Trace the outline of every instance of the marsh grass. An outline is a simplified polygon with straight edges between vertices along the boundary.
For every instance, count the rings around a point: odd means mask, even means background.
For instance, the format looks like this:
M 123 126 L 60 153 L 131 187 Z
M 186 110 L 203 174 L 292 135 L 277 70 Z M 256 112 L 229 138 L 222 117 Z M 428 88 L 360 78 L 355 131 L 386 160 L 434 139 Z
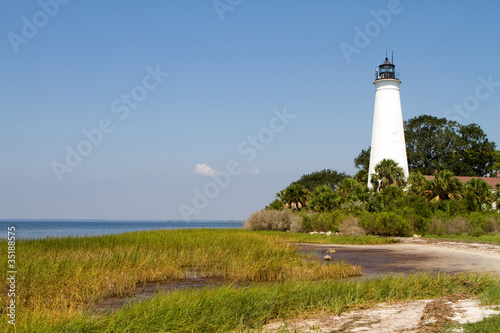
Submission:
M 448 239 L 466 241 L 477 242 L 496 243 L 500 244 L 500 234 L 485 234 L 478 236 L 474 236 L 466 234 L 451 234 L 449 235 L 425 235 L 425 238 Z
M 315 234 L 268 231 L 258 231 L 257 233 L 281 238 L 290 242 L 297 243 L 310 243 L 333 244 L 341 244 L 364 245 L 390 244 L 399 242 L 400 241 L 392 237 L 382 237 L 370 235 L 358 236 L 336 235 Z
M 17 277 L 17 316 L 30 323 L 60 316 L 72 316 L 107 298 L 133 295 L 136 287 L 143 283 L 203 277 L 216 277 L 231 283 L 311 280 L 354 276 L 362 274 L 359 267 L 341 263 L 330 265 L 304 259 L 280 237 L 233 229 L 186 229 L 174 230 L 147 231 L 95 237 L 80 237 L 50 238 L 38 240 L 19 240 L 16 245 Z M 8 300 L 6 293 L 8 280 L 2 282 L 2 302 L 0 314 L 4 316 Z M 7 242 L 3 240 L 0 244 L 0 253 L 6 253 Z M 7 259 L 0 263 L 1 271 L 7 271 Z
M 334 243 L 376 244 L 392 242 L 391 238 L 369 237 L 346 237 L 284 233 L 253 232 L 242 230 L 185 229 L 183 230 L 147 231 L 96 237 L 73 237 L 18 241 L 16 247 L 17 273 L 17 332 L 210 332 L 245 331 L 258 328 L 272 318 L 285 318 L 322 312 L 337 313 L 350 309 L 370 305 L 374 302 L 437 297 L 454 292 L 465 291 L 478 294 L 495 284 L 490 276 L 466 275 L 455 277 L 444 275 L 437 276 L 422 274 L 365 281 L 340 281 L 336 278 L 360 275 L 360 268 L 342 263 L 325 265 L 302 258 L 288 242 L 319 241 Z M 151 300 L 132 303 L 111 314 L 94 315 L 91 309 L 97 303 L 109 297 L 133 295 L 136 287 L 142 283 L 192 278 L 196 276 L 217 277 L 228 283 L 222 287 L 212 287 L 199 290 L 181 290 L 159 295 Z M 3 282 L 0 315 L 5 318 L 7 282 Z M 5 319 L 0 324 L 0 331 L 9 332 L 10 326 Z M 6 253 L 7 242 L 0 240 L 0 253 Z M 6 260 L 0 263 L 0 268 L 6 272 Z M 495 297 L 496 289 L 491 289 L 488 297 Z
M 496 315 L 491 317 L 487 318 L 482 321 L 474 323 L 468 323 L 460 326 L 464 330 L 459 332 L 470 333 L 483 333 L 500 332 L 500 315 Z M 458 327 L 451 328 L 445 332 L 453 333 L 454 332 L 458 332 Z
M 496 283 L 491 276 L 472 274 L 454 276 L 425 274 L 415 274 L 408 276 L 395 276 L 362 281 L 295 281 L 252 284 L 246 287 L 225 286 L 217 288 L 207 288 L 200 290 L 181 290 L 165 294 L 161 294 L 148 301 L 133 303 L 112 314 L 97 316 L 83 315 L 40 323 L 33 327 L 38 332 L 202 332 L 220 332 L 257 330 L 272 319 L 287 319 L 297 317 L 305 317 L 323 313 L 338 314 L 348 310 L 373 306 L 376 302 L 434 298 L 457 292 L 477 294 Z

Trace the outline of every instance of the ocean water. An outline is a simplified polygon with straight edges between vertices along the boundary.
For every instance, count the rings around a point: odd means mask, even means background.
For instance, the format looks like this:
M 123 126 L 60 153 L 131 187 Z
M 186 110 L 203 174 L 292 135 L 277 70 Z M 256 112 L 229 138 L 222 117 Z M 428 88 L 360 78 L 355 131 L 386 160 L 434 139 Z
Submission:
M 7 238 L 8 232 L 8 228 L 14 226 L 16 239 L 42 238 L 51 237 L 82 236 L 94 236 L 110 234 L 118 234 L 128 232 L 143 230 L 177 229 L 194 228 L 214 228 L 218 229 L 227 228 L 242 228 L 243 221 L 134 221 L 88 220 L 0 220 L 0 239 Z

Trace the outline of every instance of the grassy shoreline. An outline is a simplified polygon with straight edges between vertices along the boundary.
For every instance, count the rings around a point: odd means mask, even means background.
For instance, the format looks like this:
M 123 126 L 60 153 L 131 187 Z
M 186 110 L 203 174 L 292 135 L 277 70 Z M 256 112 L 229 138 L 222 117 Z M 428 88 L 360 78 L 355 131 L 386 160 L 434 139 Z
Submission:
M 487 234 L 478 236 L 474 236 L 463 234 L 456 234 L 454 235 L 425 235 L 424 238 L 439 239 L 445 239 L 462 241 L 473 242 L 489 243 L 496 244 L 500 244 L 500 234 Z
M 495 278 L 476 274 L 459 277 L 444 275 L 415 274 L 409 277 L 389 277 L 372 281 L 342 281 L 338 278 L 361 275 L 359 267 L 341 263 L 326 265 L 302 257 L 289 242 L 320 242 L 334 244 L 384 244 L 396 242 L 393 238 L 368 236 L 350 237 L 298 234 L 283 232 L 256 232 L 237 229 L 183 229 L 133 232 L 124 234 L 93 237 L 71 237 L 34 240 L 21 240 L 16 244 L 18 272 L 17 332 L 52 332 L 149 331 L 148 327 L 159 330 L 174 332 L 244 330 L 257 328 L 271 318 L 285 318 L 322 311 L 337 313 L 359 306 L 365 306 L 377 301 L 416 299 L 443 295 L 458 289 L 475 294 L 499 283 Z M 150 300 L 129 305 L 110 315 L 88 316 L 93 305 L 109 297 L 134 295 L 135 287 L 140 283 L 186 279 L 194 276 L 218 277 L 230 285 L 199 290 L 181 290 L 159 295 Z M 2 296 L 8 288 L 3 287 L 0 313 L 5 317 L 7 297 Z M 10 331 L 6 320 L 0 323 L 0 331 Z M 0 241 L 0 251 L 6 251 L 8 242 Z M 244 282 L 246 287 L 233 288 L 230 284 Z M 1 269 L 7 270 L 5 261 L 0 264 Z
M 481 294 L 499 284 L 492 277 L 478 274 L 462 274 L 457 276 L 424 274 L 416 274 L 409 276 L 394 276 L 362 281 L 296 281 L 253 284 L 247 287 L 239 288 L 228 286 L 198 290 L 181 290 L 165 294 L 160 294 L 150 300 L 134 303 L 124 307 L 115 313 L 99 316 L 90 316 L 84 313 L 69 317 L 37 323 L 30 327 L 38 332 L 178 332 L 217 332 L 257 330 L 272 319 L 286 319 L 311 316 L 323 313 L 338 314 L 350 310 L 369 307 L 379 302 L 403 301 L 434 298 L 458 292 L 464 292 L 473 295 Z
M 361 245 L 374 245 L 398 243 L 400 241 L 393 237 L 385 237 L 369 235 L 361 236 L 332 235 L 299 233 L 276 231 L 255 231 L 256 233 L 275 237 L 279 237 L 293 243 L 307 243 L 330 244 L 338 244 Z
M 181 229 L 134 232 L 117 235 L 106 235 L 95 237 L 71 237 L 30 240 L 20 240 L 16 243 L 17 285 L 17 311 L 20 324 L 24 318 L 27 322 L 44 318 L 71 315 L 87 310 L 95 304 L 108 298 L 134 295 L 136 285 L 144 283 L 188 279 L 196 276 L 219 278 L 227 282 L 256 282 L 295 281 L 331 279 L 362 275 L 360 267 L 342 263 L 327 265 L 305 259 L 281 238 L 277 236 L 265 235 L 238 229 Z M 4 314 L 8 300 L 6 293 L 9 281 L 5 279 L 3 283 L 0 314 Z M 7 241 L 0 241 L 0 252 L 7 253 Z M 2 271 L 8 271 L 6 259 L 0 263 Z

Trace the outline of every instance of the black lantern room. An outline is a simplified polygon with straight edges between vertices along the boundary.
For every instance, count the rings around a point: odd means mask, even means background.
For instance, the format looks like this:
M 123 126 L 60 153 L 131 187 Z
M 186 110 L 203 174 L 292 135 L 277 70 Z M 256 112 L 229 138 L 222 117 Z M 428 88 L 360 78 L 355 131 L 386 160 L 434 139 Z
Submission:
M 375 80 L 386 79 L 398 79 L 399 74 L 395 72 L 395 66 L 393 63 L 389 62 L 387 57 L 386 56 L 385 61 L 385 62 L 380 65 L 376 70 L 375 76 Z

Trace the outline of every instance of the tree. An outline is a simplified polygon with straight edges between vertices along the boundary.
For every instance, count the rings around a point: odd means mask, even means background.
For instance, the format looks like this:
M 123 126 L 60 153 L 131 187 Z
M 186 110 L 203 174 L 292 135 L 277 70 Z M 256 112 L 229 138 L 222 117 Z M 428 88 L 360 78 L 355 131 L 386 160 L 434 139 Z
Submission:
M 361 169 L 355 174 L 353 178 L 360 183 L 365 184 L 367 184 L 368 178 L 368 170 Z
M 500 210 L 500 183 L 497 183 L 495 187 L 496 191 L 494 195 L 494 200 L 495 208 L 498 210 Z
M 277 198 L 267 206 L 263 209 L 266 210 L 282 210 L 285 206 L 283 202 Z
M 350 176 L 343 172 L 337 172 L 336 170 L 326 169 L 323 170 L 319 171 L 308 174 L 303 175 L 299 180 L 292 183 L 293 184 L 298 184 L 304 186 L 308 191 L 312 191 L 316 188 L 321 185 L 325 185 L 330 186 L 333 190 L 337 187 L 340 181 L 345 178 Z
M 465 196 L 467 200 L 468 204 L 469 211 L 476 211 L 489 210 L 494 200 L 494 195 L 491 190 L 492 190 L 491 186 L 482 179 L 478 178 L 471 178 L 465 185 Z
M 357 201 L 364 200 L 366 196 L 367 190 L 366 184 L 362 184 L 356 180 L 352 178 L 344 178 L 340 183 L 337 190 L 340 195 L 346 200 Z
M 433 201 L 445 200 L 450 199 L 462 199 L 462 184 L 459 179 L 455 178 L 453 172 L 446 170 L 438 172 L 435 178 L 430 181 L 429 193 Z
M 404 187 L 406 183 L 406 178 L 403 170 L 394 160 L 388 159 L 384 159 L 376 165 L 374 169 L 375 173 L 371 175 L 371 181 L 373 186 L 376 191 L 382 190 L 390 185 L 394 185 L 400 187 Z
M 493 154 L 495 162 L 491 167 L 491 175 L 494 176 L 495 176 L 497 172 L 500 172 L 500 150 L 496 150 Z
M 495 150 L 496 144 L 488 140 L 486 135 L 477 124 L 461 125 L 454 121 L 427 115 L 422 115 L 408 120 L 404 124 L 408 163 L 410 171 L 419 171 L 424 174 L 431 175 L 437 170 L 447 169 L 460 176 L 484 176 L 493 174 L 496 169 L 500 168 L 500 153 Z M 370 147 L 359 154 L 354 161 L 356 167 L 368 168 Z
M 418 172 L 414 172 L 410 173 L 408 180 L 409 186 L 408 193 L 411 194 L 421 196 L 425 196 L 426 192 L 428 192 L 429 188 L 429 181 L 424 177 L 420 171 L 416 171 Z
M 466 174 L 481 177 L 492 173 L 495 163 L 500 161 L 497 156 L 495 149 L 496 144 L 488 140 L 485 133 L 483 131 L 477 124 L 468 124 L 460 127 L 459 132 L 460 138 L 458 141 L 458 147 L 461 149 L 458 151 L 459 163 L 460 169 L 455 170 L 451 169 L 453 171 L 457 174 Z
M 424 174 L 433 174 L 435 170 L 448 169 L 455 157 L 457 149 L 457 142 L 459 138 L 457 133 L 460 127 L 458 123 L 454 121 L 449 121 L 444 118 L 439 118 L 427 115 L 423 115 L 404 121 L 405 137 L 409 169 L 412 171 L 420 171 Z
M 366 185 L 366 181 L 362 183 L 358 182 L 356 179 L 350 178 L 344 178 L 339 184 L 337 191 L 342 199 L 342 205 L 341 207 L 350 211 L 360 209 L 358 208 L 364 207 L 364 203 L 368 198 L 368 188 Z
M 369 168 L 370 158 L 371 147 L 368 147 L 368 149 L 362 149 L 361 153 L 354 159 L 354 163 L 355 167 L 359 169 L 368 171 Z
M 324 185 L 320 185 L 313 191 L 312 196 L 308 204 L 310 208 L 316 211 L 321 212 L 329 211 L 340 208 L 341 196 L 333 190 L 330 186 Z
M 302 208 L 307 206 L 307 203 L 310 197 L 310 192 L 303 186 L 299 184 L 291 184 L 285 189 L 276 195 L 286 206 L 295 210 L 301 210 Z

